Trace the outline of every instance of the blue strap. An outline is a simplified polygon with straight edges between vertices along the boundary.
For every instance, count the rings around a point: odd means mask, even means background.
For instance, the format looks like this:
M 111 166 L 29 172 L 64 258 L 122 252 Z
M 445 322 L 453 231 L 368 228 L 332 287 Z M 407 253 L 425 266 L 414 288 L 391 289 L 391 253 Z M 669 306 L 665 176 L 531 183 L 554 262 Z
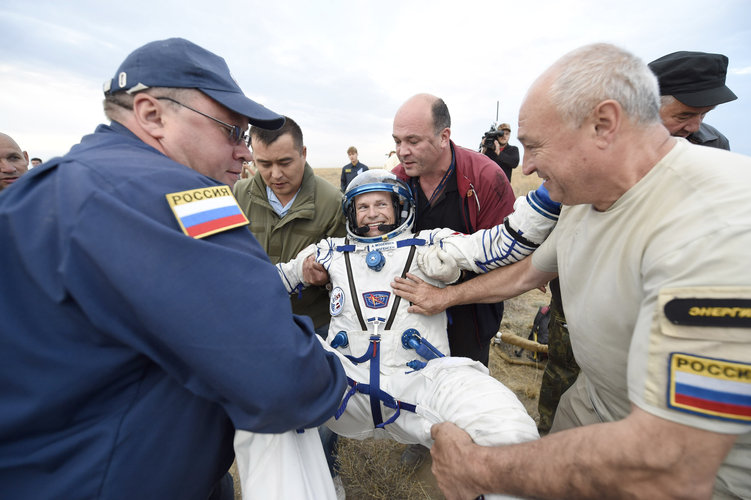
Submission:
M 412 404 L 397 400 L 387 393 L 381 390 L 379 386 L 380 375 L 379 368 L 379 350 L 377 346 L 380 341 L 380 337 L 373 336 L 367 353 L 359 359 L 364 359 L 371 355 L 370 374 L 370 384 L 359 383 L 352 379 L 347 377 L 348 384 L 350 388 L 345 395 L 335 415 L 335 419 L 339 419 L 345 411 L 349 400 L 356 392 L 369 396 L 373 421 L 375 428 L 383 428 L 387 425 L 395 421 L 399 416 L 402 409 L 406 411 L 415 412 L 417 406 Z M 397 410 L 394 414 L 384 423 L 380 407 L 381 402 L 387 407 Z
M 372 358 L 370 362 L 370 387 L 376 390 L 371 389 L 370 398 L 370 403 L 373 422 L 377 428 L 383 421 L 380 405 L 380 380 L 380 368 L 379 370 L 380 349 L 378 349 L 378 345 L 380 342 L 380 336 L 376 337 L 371 337 L 372 353 Z
M 426 240 L 419 238 L 406 238 L 408 239 L 399 240 L 397 243 L 397 248 L 400 248 L 408 246 L 422 246 L 426 245 Z
M 372 358 L 374 346 L 372 342 L 365 354 L 357 358 L 353 356 L 349 355 L 345 355 L 349 360 L 355 364 L 359 364 Z
M 335 419 L 338 420 L 346 409 L 347 403 L 354 393 L 358 391 L 359 386 L 357 382 L 347 376 L 348 384 L 352 387 L 345 395 L 335 415 Z
M 424 246 L 428 243 L 425 239 L 419 238 L 405 238 L 407 239 L 400 240 L 396 242 L 396 247 L 401 248 L 409 246 Z M 335 247 L 335 251 L 340 252 L 353 252 L 357 250 L 357 246 L 353 244 L 348 244 L 346 245 L 339 245 Z
M 383 428 L 387 425 L 395 421 L 400 415 L 401 409 L 415 413 L 416 409 L 416 405 L 414 405 L 400 401 L 396 401 L 396 411 L 393 416 L 385 422 L 375 426 L 378 428 Z

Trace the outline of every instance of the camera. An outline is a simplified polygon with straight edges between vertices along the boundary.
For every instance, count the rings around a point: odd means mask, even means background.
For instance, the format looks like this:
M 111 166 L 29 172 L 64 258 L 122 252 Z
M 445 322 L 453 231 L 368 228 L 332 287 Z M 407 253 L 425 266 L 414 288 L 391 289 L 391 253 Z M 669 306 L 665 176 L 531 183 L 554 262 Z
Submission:
M 494 144 L 495 139 L 503 135 L 504 135 L 504 131 L 499 131 L 492 128 L 490 130 L 484 133 L 482 141 L 482 147 L 491 150 L 495 147 Z

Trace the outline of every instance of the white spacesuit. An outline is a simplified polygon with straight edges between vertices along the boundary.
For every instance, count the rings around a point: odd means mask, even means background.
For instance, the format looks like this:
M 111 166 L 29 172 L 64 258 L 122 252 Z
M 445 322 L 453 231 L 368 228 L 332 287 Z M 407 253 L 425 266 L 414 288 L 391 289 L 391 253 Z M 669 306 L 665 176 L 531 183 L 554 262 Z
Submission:
M 411 273 L 434 285 L 441 286 L 458 278 L 458 267 L 480 271 L 519 260 L 531 252 L 553 227 L 558 214 L 531 209 L 535 197 L 519 198 L 516 222 L 475 238 L 465 237 L 446 229 L 423 231 L 416 235 L 411 232 L 414 220 L 414 203 L 408 186 L 387 172 L 373 170 L 360 175 L 348 186 L 343 207 L 347 218 L 348 238 L 327 238 L 305 249 L 293 261 L 276 265 L 285 285 L 291 293 L 304 286 L 302 268 L 304 260 L 311 255 L 329 272 L 331 322 L 325 347 L 338 354 L 351 383 L 337 414 L 325 424 L 339 435 L 356 439 L 391 438 L 403 443 L 418 443 L 431 447 L 430 427 L 437 422 L 451 421 L 469 433 L 476 443 L 487 446 L 517 443 L 538 438 L 536 425 L 512 391 L 489 375 L 486 367 L 472 359 L 450 357 L 445 313 L 429 316 L 408 313 L 409 304 L 393 293 L 390 284 L 394 277 Z M 395 215 L 395 224 L 379 226 L 382 236 L 365 236 L 368 227 L 358 227 L 354 204 L 356 197 L 369 192 L 390 192 Z M 543 236 L 527 240 L 522 236 L 536 231 Z M 450 243 L 442 247 L 440 241 L 447 238 Z

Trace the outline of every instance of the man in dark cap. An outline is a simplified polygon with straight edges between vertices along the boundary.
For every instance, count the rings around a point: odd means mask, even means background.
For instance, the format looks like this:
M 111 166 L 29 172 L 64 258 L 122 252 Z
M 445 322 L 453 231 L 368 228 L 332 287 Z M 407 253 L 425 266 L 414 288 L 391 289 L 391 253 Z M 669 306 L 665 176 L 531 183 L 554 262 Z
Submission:
M 660 116 L 664 125 L 673 136 L 685 137 L 692 143 L 729 150 L 729 140 L 715 128 L 703 122 L 704 116 L 718 105 L 738 98 L 725 84 L 728 62 L 726 55 L 700 52 L 680 51 L 666 55 L 651 62 L 649 66 L 658 79 L 660 88 L 661 100 Z
M 320 346 L 310 322 L 292 315 L 288 295 L 268 257 L 246 227 L 248 222 L 230 192 L 244 161 L 251 160 L 245 133 L 249 123 L 270 128 L 281 127 L 284 118 L 246 97 L 231 76 L 224 59 L 182 38 L 149 43 L 129 55 L 105 87 L 104 111 L 112 124 L 100 126 L 66 154 L 30 171 L 0 197 L 0 258 L 5 264 L 0 287 L 0 388 L 0 485 L 6 498 L 171 498 L 207 500 L 234 460 L 232 442 L 235 428 L 271 434 L 319 426 L 336 411 L 347 382 L 339 361 Z M 252 311 L 237 304 L 249 291 L 257 291 Z

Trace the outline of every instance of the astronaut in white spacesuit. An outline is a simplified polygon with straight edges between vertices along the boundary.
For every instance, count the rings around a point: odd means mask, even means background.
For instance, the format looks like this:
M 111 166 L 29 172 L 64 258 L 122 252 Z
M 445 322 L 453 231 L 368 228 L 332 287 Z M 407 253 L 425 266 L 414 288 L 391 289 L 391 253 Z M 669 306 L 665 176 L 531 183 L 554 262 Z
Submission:
M 489 375 L 485 366 L 468 358 L 450 357 L 445 313 L 430 316 L 408 313 L 408 304 L 393 293 L 390 284 L 394 276 L 410 273 L 440 287 L 459 278 L 459 267 L 482 271 L 519 260 L 531 252 L 547 235 L 557 220 L 557 206 L 536 192 L 518 200 L 505 225 L 465 237 L 446 229 L 428 230 L 413 235 L 414 203 L 409 187 L 390 173 L 382 170 L 371 170 L 356 177 L 347 188 L 343 205 L 347 221 L 347 237 L 326 239 L 305 249 L 292 261 L 276 265 L 290 294 L 304 286 L 303 261 L 312 255 L 329 273 L 331 323 L 324 347 L 338 354 L 348 376 L 350 384 L 337 414 L 325 423 L 333 432 L 349 438 L 392 438 L 401 443 L 431 445 L 430 427 L 437 422 L 450 421 L 467 431 L 479 445 L 501 445 L 533 440 L 539 437 L 535 424 L 513 392 Z M 441 248 L 441 239 L 453 242 Z M 482 262 L 471 257 L 483 254 Z

